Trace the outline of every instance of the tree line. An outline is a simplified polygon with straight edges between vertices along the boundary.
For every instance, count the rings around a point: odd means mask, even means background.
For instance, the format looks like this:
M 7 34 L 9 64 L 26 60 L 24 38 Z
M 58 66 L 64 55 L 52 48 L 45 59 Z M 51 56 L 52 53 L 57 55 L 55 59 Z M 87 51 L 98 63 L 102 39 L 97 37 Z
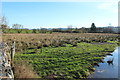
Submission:
M 25 29 L 24 30 L 23 25 L 19 24 L 13 24 L 11 29 L 10 27 L 9 27 L 7 22 L 6 17 L 3 16 L 1 19 L 1 21 L 0 28 L 1 28 L 3 33 L 50 33 L 55 32 L 70 33 L 120 33 L 120 29 L 119 27 L 117 32 L 117 28 L 115 32 L 115 30 L 112 29 L 114 28 L 109 27 L 105 28 L 101 27 L 102 28 L 98 27 L 100 28 L 96 27 L 95 23 L 92 23 L 90 28 L 84 28 L 86 27 L 78 28 L 73 28 L 73 26 L 72 25 L 68 26 L 69 27 L 65 29 L 61 28 L 45 29 L 47 28 L 33 29 Z

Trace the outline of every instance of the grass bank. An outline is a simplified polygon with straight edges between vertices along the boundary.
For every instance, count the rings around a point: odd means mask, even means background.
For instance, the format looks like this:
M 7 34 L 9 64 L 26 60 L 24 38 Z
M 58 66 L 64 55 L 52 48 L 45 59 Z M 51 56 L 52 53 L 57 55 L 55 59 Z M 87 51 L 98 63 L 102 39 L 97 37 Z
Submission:
M 114 51 L 114 50 L 117 45 L 113 43 L 109 44 L 108 43 L 98 44 L 94 44 L 82 42 L 81 43 L 77 43 L 76 45 L 67 44 L 63 44 L 66 46 L 60 47 L 45 47 L 38 49 L 28 49 L 23 52 L 23 54 L 16 54 L 15 57 L 15 61 L 25 61 L 32 66 L 33 70 L 38 74 L 39 78 L 72 78 L 76 79 L 81 78 L 86 78 L 91 73 L 95 70 L 94 67 L 97 63 L 102 61 L 103 57 L 107 54 Z

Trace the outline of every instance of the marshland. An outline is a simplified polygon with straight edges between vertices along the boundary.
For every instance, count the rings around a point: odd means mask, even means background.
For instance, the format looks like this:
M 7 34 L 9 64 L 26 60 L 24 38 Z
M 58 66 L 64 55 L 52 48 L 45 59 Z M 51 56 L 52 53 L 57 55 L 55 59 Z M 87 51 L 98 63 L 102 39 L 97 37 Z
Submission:
M 113 0 L 116 2 L 108 1 L 102 2 L 96 1 L 86 2 L 88 1 L 75 2 L 63 1 L 59 0 L 60 2 L 47 2 L 25 2 L 17 0 L 19 2 L 2 2 L 2 10 L 0 18 L 0 41 L 7 44 L 10 48 L 10 49 L 14 48 L 15 55 L 11 56 L 13 57 L 11 63 L 15 79 L 19 79 L 24 78 L 28 79 L 32 78 L 39 78 L 43 80 L 49 79 L 53 79 L 57 80 L 62 79 L 71 79 L 73 80 L 83 78 L 116 78 L 118 73 L 117 72 L 117 66 L 118 58 L 117 60 L 118 55 L 116 51 L 120 43 L 120 26 L 118 26 L 118 11 L 119 7 L 117 5 L 117 0 Z M 14 43 L 15 46 L 11 48 L 11 45 Z
M 72 78 L 77 79 L 82 78 L 86 78 L 95 71 L 95 66 L 98 66 L 100 62 L 104 63 L 104 61 L 103 60 L 106 55 L 109 55 L 109 53 L 113 52 L 118 45 L 119 44 L 118 39 L 118 34 L 102 33 L 42 33 L 38 34 L 3 34 L 3 41 L 8 43 L 10 45 L 13 39 L 16 43 L 16 51 L 14 63 L 15 73 L 16 77 L 25 77 L 48 78 Z M 26 65 L 25 69 L 21 69 L 20 66 L 22 67 L 22 65 Z M 26 70 L 23 76 L 19 76 L 23 74 L 21 70 Z M 27 73 L 31 73 L 32 76 L 27 76 Z M 28 64 L 30 67 L 30 72 L 29 72 L 28 68 L 29 70 Z M 16 68 L 18 68 L 17 66 L 19 65 L 19 69 Z

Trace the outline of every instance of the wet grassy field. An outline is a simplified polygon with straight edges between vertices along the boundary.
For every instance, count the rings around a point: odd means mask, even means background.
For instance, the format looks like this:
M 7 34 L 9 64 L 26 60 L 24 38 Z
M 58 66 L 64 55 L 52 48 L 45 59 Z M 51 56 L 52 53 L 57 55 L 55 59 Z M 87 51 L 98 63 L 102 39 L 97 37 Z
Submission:
M 37 74 L 39 78 L 72 78 L 76 79 L 81 78 L 86 78 L 90 73 L 94 72 L 94 66 L 98 64 L 98 62 L 102 62 L 103 57 L 107 54 L 113 51 L 117 45 L 118 41 L 118 34 L 109 34 L 91 33 L 54 33 L 50 34 L 46 33 L 47 34 L 4 34 L 3 41 L 8 42 L 8 44 L 11 44 L 11 42 L 13 39 L 16 43 L 16 50 L 15 61 L 15 65 L 20 61 L 25 61 L 27 65 L 31 65 L 33 71 Z
M 103 57 L 107 54 L 113 51 L 116 45 L 116 44 L 99 44 L 82 43 L 78 43 L 76 47 L 74 47 L 71 45 L 66 45 L 66 47 L 54 47 L 56 48 L 50 47 L 46 47 L 41 49 L 37 49 L 37 52 L 36 49 L 28 49 L 22 54 L 16 54 L 15 56 L 15 60 L 20 61 L 20 60 L 27 61 L 29 65 L 30 63 L 32 66 L 34 71 L 38 74 L 40 78 L 73 78 L 77 79 L 80 78 L 85 78 L 91 74 L 94 70 L 94 66 L 97 65 L 98 62 L 102 62 Z

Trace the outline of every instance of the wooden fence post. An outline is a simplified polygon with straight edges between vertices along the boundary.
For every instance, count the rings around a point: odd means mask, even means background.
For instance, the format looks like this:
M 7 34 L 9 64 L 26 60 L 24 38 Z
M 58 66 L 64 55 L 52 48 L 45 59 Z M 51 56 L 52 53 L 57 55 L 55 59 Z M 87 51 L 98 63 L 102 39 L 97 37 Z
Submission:
M 14 58 L 15 52 L 15 41 L 12 41 L 11 53 L 11 60 L 15 59 Z

